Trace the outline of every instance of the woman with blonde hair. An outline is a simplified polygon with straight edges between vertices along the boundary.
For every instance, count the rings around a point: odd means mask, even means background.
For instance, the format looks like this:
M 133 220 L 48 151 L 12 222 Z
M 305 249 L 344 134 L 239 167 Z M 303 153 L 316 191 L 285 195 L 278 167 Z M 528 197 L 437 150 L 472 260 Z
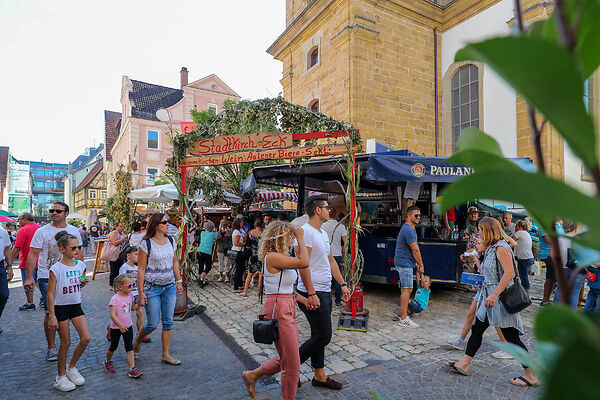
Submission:
M 479 233 L 481 237 L 481 243 L 478 251 L 484 254 L 484 258 L 481 264 L 482 274 L 484 275 L 485 281 L 481 288 L 481 296 L 486 299 L 479 306 L 476 313 L 476 317 L 464 355 L 458 362 L 446 362 L 445 365 L 451 367 L 453 371 L 463 375 L 468 375 L 469 365 L 481 345 L 484 332 L 490 326 L 499 327 L 507 341 L 517 345 L 527 350 L 519 337 L 524 331 L 520 313 L 509 314 L 499 299 L 500 294 L 511 284 L 515 273 L 514 269 L 512 249 L 503 238 L 503 230 L 501 224 L 496 219 L 485 217 L 479 223 Z M 530 368 L 523 366 L 524 370 L 523 375 L 510 380 L 511 384 L 522 387 L 539 385 L 538 378 Z
M 258 254 L 259 260 L 263 262 L 264 287 L 267 297 L 261 315 L 271 316 L 275 307 L 275 317 L 278 321 L 279 327 L 279 339 L 275 343 L 278 354 L 254 370 L 242 372 L 242 376 L 249 394 L 253 399 L 256 395 L 255 388 L 256 381 L 263 375 L 271 376 L 281 371 L 281 399 L 295 399 L 300 371 L 299 334 L 295 318 L 296 306 L 296 299 L 294 293 L 294 284 L 297 278 L 297 269 L 307 268 L 309 264 L 309 255 L 303 237 L 303 229 L 299 227 L 292 227 L 289 222 L 279 221 L 273 221 L 265 229 L 259 243 Z M 289 252 L 294 242 L 294 237 L 298 243 L 298 250 L 295 257 L 289 256 Z

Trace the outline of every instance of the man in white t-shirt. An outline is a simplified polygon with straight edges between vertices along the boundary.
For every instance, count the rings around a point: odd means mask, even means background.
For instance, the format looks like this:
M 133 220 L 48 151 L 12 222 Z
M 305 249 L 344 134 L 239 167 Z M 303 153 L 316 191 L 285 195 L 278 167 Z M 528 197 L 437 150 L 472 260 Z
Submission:
M 325 231 L 328 235 L 331 248 L 331 252 L 340 270 L 343 266 L 343 247 L 345 244 L 347 234 L 345 225 L 339 223 L 333 214 L 333 212 L 330 212 L 330 219 L 322 225 L 321 229 Z M 333 280 L 334 288 L 335 302 L 336 306 L 341 306 L 341 287 L 337 281 Z
M 8 282 L 12 281 L 13 276 L 12 263 L 10 249 L 11 244 L 9 234 L 4 228 L 0 227 L 0 318 L 9 297 L 9 293 Z M 0 333 L 3 331 L 0 327 Z
M 44 328 L 48 347 L 46 358 L 49 361 L 56 361 L 58 352 L 55 343 L 55 339 L 56 331 L 48 327 L 48 322 L 49 318 L 47 304 L 47 300 L 49 269 L 62 258 L 62 256 L 56 244 L 55 235 L 59 232 L 64 230 L 77 238 L 80 246 L 82 242 L 79 230 L 75 227 L 66 223 L 66 219 L 69 213 L 69 209 L 68 205 L 62 202 L 55 202 L 50 209 L 49 212 L 51 223 L 43 226 L 35 232 L 31 242 L 29 255 L 27 259 L 27 278 L 23 288 L 29 290 L 33 290 L 35 286 L 35 282 L 33 278 L 33 272 L 37 263 L 38 269 L 38 284 L 42 297 L 46 314 L 44 320 Z M 77 258 L 83 262 L 83 251 L 79 251 Z
M 314 373 L 311 385 L 338 390 L 342 389 L 342 384 L 333 380 L 325 375 L 324 369 L 325 355 L 325 348 L 330 341 L 332 333 L 331 318 L 332 303 L 331 298 L 331 285 L 332 275 L 342 287 L 342 301 L 349 301 L 350 293 L 331 251 L 328 234 L 321 229 L 322 224 L 329 219 L 329 208 L 326 196 L 322 195 L 308 196 L 305 207 L 310 220 L 303 225 L 304 237 L 310 260 L 309 268 L 300 270 L 300 279 L 297 286 L 298 293 L 308 299 L 306 304 L 299 303 L 299 308 L 306 316 L 311 329 L 311 337 L 299 347 L 301 363 L 310 358 Z

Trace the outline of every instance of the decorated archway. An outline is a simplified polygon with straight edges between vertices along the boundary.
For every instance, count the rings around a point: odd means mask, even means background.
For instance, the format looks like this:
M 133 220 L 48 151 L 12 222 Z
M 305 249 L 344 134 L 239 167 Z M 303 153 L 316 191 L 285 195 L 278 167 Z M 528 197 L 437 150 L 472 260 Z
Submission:
M 282 162 L 286 160 L 297 163 L 313 157 L 340 155 L 346 160 L 346 168 L 342 168 L 346 206 L 350 213 L 346 216 L 350 240 L 344 249 L 345 265 L 343 272 L 355 300 L 355 290 L 362 273 L 362 255 L 357 245 L 358 224 L 356 194 L 360 177 L 355 171 L 354 154 L 361 150 L 360 132 L 347 123 L 335 120 L 321 113 L 287 102 L 282 97 L 252 101 L 226 102 L 224 109 L 219 115 L 192 110 L 193 123 L 181 123 L 181 132 L 171 133 L 173 145 L 173 157 L 167 161 L 168 173 L 178 189 L 180 205 L 183 213 L 179 248 L 181 265 L 185 275 L 191 273 L 187 245 L 187 235 L 190 229 L 195 226 L 191 201 L 195 192 L 201 189 L 209 200 L 219 204 L 223 199 L 223 183 L 239 191 L 239 182 L 249 174 L 242 172 L 250 170 L 256 166 Z M 245 194 L 249 204 L 254 196 L 252 192 Z M 356 300 L 352 301 L 353 316 L 356 316 Z M 299 202 L 303 202 L 303 194 L 299 193 Z

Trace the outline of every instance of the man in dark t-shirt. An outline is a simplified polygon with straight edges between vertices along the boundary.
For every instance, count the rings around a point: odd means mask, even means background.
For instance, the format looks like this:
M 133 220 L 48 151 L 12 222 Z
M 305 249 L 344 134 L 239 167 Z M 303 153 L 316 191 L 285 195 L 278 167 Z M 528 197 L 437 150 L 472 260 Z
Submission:
M 97 249 L 97 239 L 100 235 L 101 230 L 100 227 L 96 224 L 94 224 L 90 226 L 89 231 L 89 235 L 91 239 L 92 249 L 93 253 L 95 254 Z

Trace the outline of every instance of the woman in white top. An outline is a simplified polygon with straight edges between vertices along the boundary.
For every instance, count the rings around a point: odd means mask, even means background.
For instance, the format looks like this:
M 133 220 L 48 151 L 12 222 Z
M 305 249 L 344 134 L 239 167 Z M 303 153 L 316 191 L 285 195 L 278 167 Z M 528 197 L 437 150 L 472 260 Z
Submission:
M 297 278 L 297 269 L 307 268 L 309 264 L 309 254 L 304 242 L 302 228 L 296 227 L 292 228 L 290 222 L 274 221 L 269 224 L 264 231 L 259 244 L 258 258 L 263 261 L 264 277 L 264 287 L 267 295 L 262 314 L 271 317 L 276 303 L 275 316 L 279 325 L 279 339 L 275 343 L 278 355 L 265 362 L 255 370 L 243 372 L 242 376 L 249 394 L 253 399 L 256 395 L 255 390 L 256 381 L 263 375 L 271 376 L 281 371 L 281 399 L 295 399 L 300 371 L 299 342 L 299 335 L 295 317 L 296 303 L 293 286 Z M 295 236 L 299 247 L 295 258 L 288 255 L 292 245 Z
M 243 276 L 246 265 L 246 259 L 244 252 L 248 235 L 248 232 L 244 230 L 244 216 L 238 216 L 234 221 L 233 225 L 232 242 L 232 246 L 231 250 L 237 251 L 237 255 L 235 261 L 236 268 L 234 278 L 234 291 L 239 293 L 243 291 Z
M 124 226 L 122 222 L 118 222 L 114 224 L 114 229 L 108 236 L 108 240 L 112 245 L 120 248 L 121 244 L 128 238 L 123 234 Z M 118 274 L 120 268 L 123 262 L 117 258 L 117 260 L 109 262 L 110 269 L 109 280 L 109 284 L 113 289 L 114 280 Z

